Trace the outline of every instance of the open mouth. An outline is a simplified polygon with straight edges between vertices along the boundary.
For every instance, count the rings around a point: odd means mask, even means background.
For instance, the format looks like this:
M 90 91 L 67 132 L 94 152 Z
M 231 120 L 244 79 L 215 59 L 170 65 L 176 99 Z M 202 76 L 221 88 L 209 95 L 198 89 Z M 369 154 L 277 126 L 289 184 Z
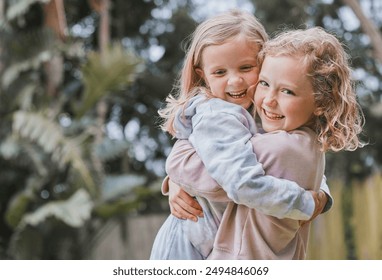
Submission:
M 274 120 L 280 120 L 284 118 L 284 116 L 272 113 L 263 109 L 263 112 L 265 116 L 269 119 Z
M 246 89 L 238 92 L 226 92 L 226 94 L 235 99 L 239 99 L 245 97 L 247 93 L 247 90 Z

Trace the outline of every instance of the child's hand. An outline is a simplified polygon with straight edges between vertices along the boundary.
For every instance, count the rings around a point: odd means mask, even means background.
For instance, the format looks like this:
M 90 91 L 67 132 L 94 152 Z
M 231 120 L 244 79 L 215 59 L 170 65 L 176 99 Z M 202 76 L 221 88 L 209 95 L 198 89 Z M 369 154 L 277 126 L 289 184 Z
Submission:
M 203 213 L 202 208 L 198 202 L 178 185 L 173 182 L 169 179 L 169 202 L 171 214 L 180 219 L 190 219 L 197 223 L 198 217 L 203 217 Z
M 315 209 L 313 214 L 311 218 L 307 221 L 301 221 L 300 224 L 301 226 L 307 223 L 312 221 L 314 219 L 320 214 L 321 214 L 327 202 L 327 197 L 325 193 L 321 190 L 319 192 L 311 191 L 310 191 L 314 199 L 315 203 Z

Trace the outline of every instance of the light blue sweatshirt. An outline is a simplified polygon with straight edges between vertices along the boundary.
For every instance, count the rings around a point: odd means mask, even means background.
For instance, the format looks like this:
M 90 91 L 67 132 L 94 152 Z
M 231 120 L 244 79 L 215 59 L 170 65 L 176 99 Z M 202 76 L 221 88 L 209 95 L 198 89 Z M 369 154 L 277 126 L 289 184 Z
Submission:
M 241 106 L 215 98 L 208 99 L 200 94 L 191 99 L 184 111 L 179 112 L 175 120 L 176 138 L 181 139 L 188 139 L 203 162 L 209 174 L 226 192 L 228 197 L 236 203 L 241 204 L 278 218 L 289 218 L 297 220 L 309 220 L 314 211 L 315 205 L 312 195 L 294 182 L 266 175 L 254 152 L 250 139 L 257 131 L 253 117 Z

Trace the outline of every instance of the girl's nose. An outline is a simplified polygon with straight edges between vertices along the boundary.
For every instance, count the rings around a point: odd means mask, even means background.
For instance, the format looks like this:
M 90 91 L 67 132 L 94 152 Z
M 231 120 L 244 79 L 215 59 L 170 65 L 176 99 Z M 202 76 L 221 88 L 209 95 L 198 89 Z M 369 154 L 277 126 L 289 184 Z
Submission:
M 242 77 L 239 75 L 233 75 L 229 77 L 228 84 L 230 85 L 234 85 L 242 83 L 243 81 Z
M 273 93 L 269 92 L 265 97 L 263 100 L 263 101 L 267 106 L 272 107 L 276 106 L 277 104 L 276 95 Z

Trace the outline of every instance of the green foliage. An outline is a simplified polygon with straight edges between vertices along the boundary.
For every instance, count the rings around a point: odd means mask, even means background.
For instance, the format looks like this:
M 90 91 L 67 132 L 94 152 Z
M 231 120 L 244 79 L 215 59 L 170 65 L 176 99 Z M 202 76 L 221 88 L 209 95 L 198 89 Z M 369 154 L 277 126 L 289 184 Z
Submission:
M 9 6 L 6 13 L 6 17 L 8 21 L 14 20 L 16 18 L 25 16 L 25 15 L 30 7 L 32 5 L 36 3 L 42 3 L 44 4 L 49 2 L 52 0 L 26 0 L 22 1 L 14 0 L 8 0 L 8 4 Z
M 132 82 L 136 77 L 138 66 L 140 66 L 140 61 L 132 54 L 126 52 L 120 44 L 115 44 L 104 52 L 105 53 L 92 52 L 88 54 L 87 62 L 82 67 L 83 80 L 85 88 L 80 105 L 80 108 L 77 109 L 78 115 L 81 116 L 91 108 L 99 101 L 101 97 L 124 87 Z
M 28 206 L 31 200 L 31 194 L 28 194 L 27 191 L 22 191 L 21 193 L 14 195 L 13 199 L 10 202 L 6 213 L 5 216 L 6 221 L 10 227 L 15 228 L 16 228 L 22 219 L 24 215 L 27 211 Z
M 134 192 L 135 188 L 141 187 L 148 181 L 145 175 L 134 175 L 127 169 L 124 176 L 114 176 L 108 173 L 108 162 L 122 158 L 128 163 L 129 157 L 127 151 L 131 149 L 131 143 L 124 140 L 112 141 L 104 131 L 109 116 L 100 117 L 96 107 L 104 101 L 108 112 L 108 102 L 131 85 L 142 68 L 142 60 L 116 43 L 103 53 L 85 50 L 83 41 L 70 38 L 64 42 L 58 41 L 52 32 L 43 28 L 40 19 L 36 20 L 36 9 L 42 11 L 42 6 L 46 1 L 24 1 L 10 1 L 5 11 L 7 16 L 1 24 L 2 41 L 0 47 L 1 62 L 0 67 L 0 164 L 2 168 L 0 175 L 1 189 L 0 212 L 5 214 L 0 221 L 0 258 L 32 259 L 81 258 L 81 248 L 86 245 L 80 242 L 81 236 L 92 239 L 91 230 L 97 231 L 97 226 L 103 226 L 97 220 L 136 210 L 140 203 L 140 197 Z M 47 82 L 51 78 L 56 79 L 57 75 L 65 77 L 53 93 L 47 91 Z M 72 253 L 68 253 L 67 248 L 61 248 L 62 243 L 74 248 Z M 51 73 L 46 69 L 55 69 Z M 52 252 L 51 247 L 58 249 Z M 109 208 L 115 210 L 101 210 Z
M 84 161 L 81 149 L 81 142 L 80 137 L 74 138 L 67 138 L 63 135 L 61 127 L 55 122 L 41 114 L 22 111 L 18 111 L 14 113 L 13 130 L 16 134 L 40 145 L 44 151 L 52 155 L 52 159 L 56 162 L 59 169 L 65 168 L 68 164 L 73 167 L 75 171 L 79 173 L 83 179 L 84 185 L 91 194 L 96 195 L 95 183 L 93 180 L 89 170 Z
M 64 5 L 70 34 L 77 37 L 69 37 L 63 42 L 58 42 L 52 31 L 43 28 L 43 5 L 50 0 L 8 0 L 0 25 L 0 165 L 0 212 L 5 215 L 0 221 L 0 258 L 33 259 L 82 258 L 83 238 L 90 240 L 105 220 L 132 212 L 159 212 L 167 201 L 160 196 L 160 184 L 154 181 L 164 173 L 154 169 L 163 163 L 172 141 L 157 128 L 157 111 L 170 91 L 181 67 L 184 54 L 181 43 L 193 30 L 196 24 L 193 1 L 132 1 L 112 0 L 110 34 L 114 43 L 101 55 L 97 50 L 99 17 L 90 10 L 88 1 L 65 0 Z M 343 6 L 340 1 L 303 1 L 253 0 L 255 12 L 270 33 L 287 26 L 319 25 L 337 33 L 342 41 L 349 46 L 356 70 L 364 75 L 359 80 L 360 99 L 367 114 L 366 134 L 372 144 L 358 152 L 328 155 L 327 173 L 363 178 L 382 163 L 380 115 L 369 109 L 371 104 L 380 104 L 381 80 L 380 66 L 374 61 L 361 29 L 346 30 L 340 16 Z M 62 78 L 55 91 L 48 94 L 47 83 L 56 73 L 48 71 L 46 65 L 53 65 Z M 163 55 L 151 61 L 151 49 L 162 48 Z M 104 105 L 104 116 L 98 110 L 98 104 Z M 127 46 L 138 54 L 141 58 L 125 50 Z M 369 88 L 367 81 L 372 78 L 377 81 Z M 132 124 L 136 127 L 127 132 L 126 124 Z M 57 59 L 63 61 L 62 65 L 54 65 Z M 113 129 L 118 131 L 117 137 L 111 135 Z M 81 200 L 75 200 L 76 194 L 82 194 Z M 75 217 L 77 209 L 82 214 Z M 380 29 L 382 23 L 375 21 Z M 108 128 L 111 123 L 117 128 Z
M 54 217 L 62 221 L 67 225 L 74 227 L 79 227 L 83 226 L 86 221 L 90 219 L 91 214 L 93 207 L 93 202 L 88 194 L 85 190 L 81 189 L 74 193 L 68 200 L 50 202 L 45 204 L 33 212 L 28 214 L 24 216 L 20 224 L 21 228 L 22 227 L 27 225 L 36 226 L 45 221 L 50 217 Z
M 139 187 L 144 186 L 147 180 L 146 176 L 142 176 L 133 174 L 124 174 L 120 175 L 109 175 L 105 176 L 103 183 L 103 187 L 102 196 L 104 201 L 110 201 L 117 198 L 124 197 L 131 195 L 136 188 Z
M 130 148 L 130 144 L 128 141 L 124 140 L 117 140 L 113 139 L 105 138 L 100 144 L 95 147 L 95 153 L 100 160 L 103 161 L 109 161 L 118 158 L 122 154 L 126 152 Z
M 50 60 L 55 52 L 54 35 L 51 30 L 42 27 L 41 29 L 33 30 L 29 32 L 25 32 L 13 34 L 12 32 L 4 31 L 4 44 L 8 46 L 5 50 L 8 56 L 6 59 L 9 65 L 5 69 L 2 75 L 2 86 L 6 89 L 14 82 L 16 78 L 19 78 L 21 73 L 33 69 L 38 70 L 42 64 Z M 27 48 L 24 46 L 31 46 Z

